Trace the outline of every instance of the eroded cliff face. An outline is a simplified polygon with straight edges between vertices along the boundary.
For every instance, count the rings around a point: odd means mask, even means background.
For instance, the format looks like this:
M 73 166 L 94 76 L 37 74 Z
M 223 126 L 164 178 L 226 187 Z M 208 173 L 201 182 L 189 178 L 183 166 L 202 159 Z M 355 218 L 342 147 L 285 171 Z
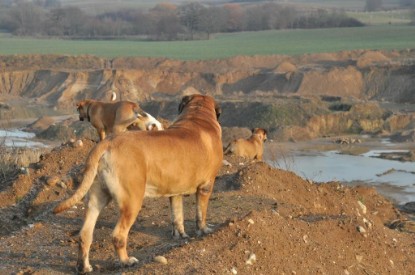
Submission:
M 222 126 L 263 127 L 271 129 L 278 138 L 300 140 L 335 134 L 393 132 L 411 128 L 412 114 L 392 114 L 379 107 L 378 102 L 415 103 L 415 49 L 400 52 L 358 51 L 306 55 L 293 57 L 285 56 L 265 56 L 237 57 L 220 60 L 198 61 L 184 61 L 155 58 L 118 58 L 111 60 L 90 56 L 0 56 L 0 119 L 11 119 L 27 111 L 27 116 L 38 113 L 39 104 L 58 112 L 74 114 L 76 101 L 87 98 L 109 101 L 113 90 L 119 99 L 139 102 L 149 113 L 172 120 L 177 114 L 177 101 L 182 95 L 197 92 L 214 95 L 223 105 Z M 10 98 L 23 98 L 29 103 L 19 108 L 7 105 Z
M 290 57 L 286 56 L 267 56 L 237 57 L 221 60 L 199 61 L 183 61 L 163 59 L 137 58 L 122 58 L 110 60 L 88 56 L 73 57 L 66 56 L 30 56 L 0 57 L 0 95 L 13 95 L 34 99 L 52 106 L 64 107 L 80 99 L 89 98 L 108 100 L 112 91 L 116 92 L 121 99 L 139 101 L 166 95 L 180 95 L 192 91 L 227 97 L 237 97 L 242 95 L 265 96 L 291 95 L 307 96 L 322 95 L 382 100 L 396 102 L 415 102 L 415 51 L 389 52 L 375 52 L 353 51 L 348 52 Z

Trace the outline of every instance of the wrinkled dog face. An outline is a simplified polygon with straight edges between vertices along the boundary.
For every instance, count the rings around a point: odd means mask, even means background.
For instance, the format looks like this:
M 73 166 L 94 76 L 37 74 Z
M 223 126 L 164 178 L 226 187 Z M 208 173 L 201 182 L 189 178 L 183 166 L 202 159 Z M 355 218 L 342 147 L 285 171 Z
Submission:
M 179 114 L 183 111 L 184 107 L 190 102 L 191 102 L 194 97 L 199 95 L 195 94 L 197 95 L 188 95 L 183 97 L 180 103 L 178 108 Z M 217 120 L 219 120 L 219 118 L 221 114 L 221 108 L 217 102 L 215 100 L 215 111 Z

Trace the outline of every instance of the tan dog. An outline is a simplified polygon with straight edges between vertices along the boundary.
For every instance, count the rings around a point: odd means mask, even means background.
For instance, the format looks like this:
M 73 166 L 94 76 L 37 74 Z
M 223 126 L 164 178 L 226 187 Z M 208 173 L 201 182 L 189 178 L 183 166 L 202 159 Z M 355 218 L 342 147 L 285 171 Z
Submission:
M 89 262 L 89 250 L 92 242 L 93 230 L 100 212 L 112 199 L 116 201 L 120 212 L 120 216 L 113 232 L 113 243 L 122 265 L 131 265 L 137 262 L 136 258 L 128 256 L 126 251 L 128 233 L 140 210 L 145 196 L 154 197 L 169 197 L 171 206 L 173 233 L 173 237 L 188 237 L 184 229 L 182 195 L 196 193 L 196 214 L 197 234 L 204 234 L 211 232 L 206 223 L 206 216 L 209 199 L 213 188 L 215 178 L 222 164 L 223 155 L 221 141 L 221 128 L 217 120 L 220 114 L 220 110 L 212 97 L 200 95 L 184 96 L 179 107 L 179 116 L 173 124 L 164 131 L 130 131 L 109 137 L 96 145 L 92 150 L 87 160 L 83 180 L 76 192 L 68 199 L 62 202 L 54 209 L 55 214 L 63 211 L 76 204 L 90 190 L 88 207 L 84 224 L 80 232 L 80 242 L 78 262 L 78 271 L 85 272 L 91 272 L 92 268 Z
M 265 129 L 259 128 L 252 129 L 252 134 L 250 138 L 246 139 L 238 139 L 231 142 L 226 148 L 224 153 L 227 154 L 231 153 L 240 156 L 252 159 L 262 160 L 263 154 L 263 144 L 267 139 L 267 133 Z
M 139 118 L 145 116 L 145 112 L 135 103 L 127 101 L 112 102 L 108 103 L 89 99 L 78 102 L 77 105 L 77 109 L 79 113 L 79 119 L 82 121 L 87 120 L 95 127 L 98 133 L 100 140 L 103 140 L 107 134 L 114 133 L 120 133 L 126 131 L 127 127 L 134 123 L 137 123 Z M 140 130 L 146 130 L 144 127 Z

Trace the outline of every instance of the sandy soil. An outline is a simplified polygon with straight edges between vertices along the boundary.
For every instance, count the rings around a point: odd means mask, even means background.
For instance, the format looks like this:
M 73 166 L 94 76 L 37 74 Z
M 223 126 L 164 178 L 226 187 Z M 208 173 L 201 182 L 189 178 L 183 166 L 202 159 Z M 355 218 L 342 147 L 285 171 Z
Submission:
M 111 241 L 111 233 L 117 218 L 117 212 L 114 204 L 110 204 L 103 212 L 97 224 L 91 251 L 91 262 L 96 272 L 107 274 L 121 273 L 130 274 L 355 274 L 415 274 L 415 254 L 414 224 L 388 200 L 378 194 L 372 187 L 346 187 L 337 182 L 321 184 L 306 181 L 291 172 L 275 169 L 262 162 L 247 162 L 242 159 L 226 156 L 231 166 L 223 166 L 217 179 L 214 193 L 211 198 L 208 213 L 208 221 L 215 230 L 211 235 L 199 238 L 194 234 L 195 198 L 191 196 L 185 198 L 185 225 L 190 238 L 186 240 L 172 240 L 171 235 L 168 199 L 147 199 L 129 235 L 128 249 L 130 254 L 140 260 L 134 267 L 122 268 L 117 264 Z M 0 188 L 0 274 L 71 274 L 75 272 L 78 238 L 77 233 L 81 226 L 85 210 L 83 203 L 59 215 L 53 215 L 50 211 L 56 202 L 71 194 L 81 178 L 85 158 L 95 142 L 83 139 L 83 146 L 75 148 L 70 144 L 63 144 L 42 157 L 40 162 L 32 165 L 25 173 L 21 173 L 11 184 Z M 155 256 L 163 256 L 167 263 L 161 263 L 154 260 Z

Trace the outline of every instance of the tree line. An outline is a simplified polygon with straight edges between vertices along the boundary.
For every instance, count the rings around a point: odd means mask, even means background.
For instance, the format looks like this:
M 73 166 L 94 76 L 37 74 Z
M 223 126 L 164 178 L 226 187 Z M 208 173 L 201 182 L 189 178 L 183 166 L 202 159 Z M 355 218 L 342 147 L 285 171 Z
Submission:
M 134 36 L 150 40 L 175 40 L 198 39 L 209 39 L 211 34 L 221 32 L 255 31 L 277 29 L 345 27 L 362 26 L 363 24 L 355 19 L 348 17 L 343 11 L 329 11 L 321 9 L 314 11 L 306 11 L 272 2 L 244 5 L 237 3 L 230 3 L 218 6 L 207 6 L 195 1 L 179 5 L 168 3 L 157 4 L 152 9 L 126 9 L 108 12 L 96 15 L 88 14 L 76 6 L 62 6 L 58 0 L 37 0 L 29 2 L 21 1 L 1 1 L 0 9 L 7 12 L 0 13 L 0 28 L 15 35 L 28 36 L 46 36 L 89 39 L 106 38 L 116 38 Z

